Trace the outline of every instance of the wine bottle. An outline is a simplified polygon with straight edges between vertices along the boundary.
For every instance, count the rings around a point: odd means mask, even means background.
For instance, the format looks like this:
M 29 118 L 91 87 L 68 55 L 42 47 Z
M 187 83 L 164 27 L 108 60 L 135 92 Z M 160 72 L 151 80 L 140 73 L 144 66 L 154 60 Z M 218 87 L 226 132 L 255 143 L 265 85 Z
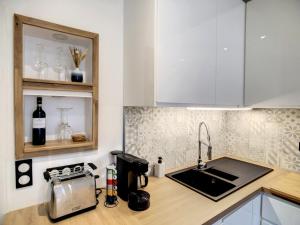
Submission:
M 43 111 L 42 106 L 42 97 L 37 97 L 37 109 L 33 112 L 32 119 L 32 145 L 44 145 L 46 141 L 46 113 Z

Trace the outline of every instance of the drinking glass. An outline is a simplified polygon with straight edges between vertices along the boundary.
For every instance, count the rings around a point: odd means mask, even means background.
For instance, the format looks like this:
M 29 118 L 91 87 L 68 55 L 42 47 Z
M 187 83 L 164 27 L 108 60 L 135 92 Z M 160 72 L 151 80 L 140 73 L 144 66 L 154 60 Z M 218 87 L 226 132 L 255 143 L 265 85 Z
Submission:
M 62 47 L 57 47 L 56 52 L 57 50 L 56 55 L 57 55 L 56 58 L 56 63 L 53 69 L 57 74 L 58 76 L 58 80 L 62 81 L 66 81 L 66 67 L 63 61 L 64 59 L 64 52 Z
M 37 72 L 39 79 L 46 79 L 47 72 L 48 68 L 48 64 L 45 62 L 44 61 L 44 50 L 45 48 L 43 44 L 39 43 L 37 44 L 36 45 L 36 55 L 34 63 L 32 67 Z
M 61 107 L 63 108 L 57 108 L 59 111 L 60 109 L 61 121 L 58 128 L 58 140 L 62 141 L 69 140 L 71 139 L 72 131 L 72 129 L 70 125 L 69 126 L 68 116 L 68 112 L 73 108 L 65 108 Z

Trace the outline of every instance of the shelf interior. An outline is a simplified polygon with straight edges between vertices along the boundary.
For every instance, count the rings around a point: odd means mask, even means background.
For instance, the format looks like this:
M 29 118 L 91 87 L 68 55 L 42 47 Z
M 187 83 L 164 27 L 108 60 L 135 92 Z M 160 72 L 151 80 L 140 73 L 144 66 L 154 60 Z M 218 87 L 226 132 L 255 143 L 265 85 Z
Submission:
M 84 134 L 88 140 L 92 140 L 92 130 L 93 126 L 92 119 L 92 98 L 68 97 L 58 97 L 42 96 L 42 107 L 46 114 L 46 142 L 53 141 L 57 144 L 62 142 L 57 141 L 59 134 L 59 128 L 62 122 L 62 114 L 61 108 L 67 108 L 67 112 L 64 117 L 68 122 L 71 128 L 73 134 L 78 133 Z M 23 106 L 24 112 L 23 116 L 24 128 L 24 142 L 31 142 L 32 132 L 32 114 L 36 107 L 36 95 L 27 95 L 23 97 Z M 79 143 L 74 143 L 77 145 Z M 35 149 L 39 147 L 34 147 Z
M 79 67 L 82 72 L 85 83 L 91 84 L 93 82 L 92 77 L 93 46 L 92 39 L 73 35 L 61 32 L 30 25 L 24 24 L 23 29 L 23 77 L 37 79 L 42 78 L 42 80 L 51 80 L 60 82 L 65 79 L 69 81 L 71 80 L 71 73 L 75 68 L 75 66 L 69 48 L 71 47 L 75 47 L 87 53 L 86 58 L 81 62 Z M 42 69 L 40 72 L 38 65 L 43 65 Z

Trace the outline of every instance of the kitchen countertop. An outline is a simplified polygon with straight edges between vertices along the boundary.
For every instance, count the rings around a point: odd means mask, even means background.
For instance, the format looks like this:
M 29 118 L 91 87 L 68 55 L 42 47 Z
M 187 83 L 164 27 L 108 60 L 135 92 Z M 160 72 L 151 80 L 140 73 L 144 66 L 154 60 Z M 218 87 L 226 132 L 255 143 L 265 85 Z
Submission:
M 150 177 L 148 186 L 144 189 L 149 192 L 151 196 L 151 205 L 148 210 L 141 212 L 135 212 L 130 210 L 127 206 L 127 202 L 120 200 L 119 205 L 114 208 L 107 208 L 103 206 L 105 194 L 101 194 L 99 198 L 99 204 L 96 209 L 65 220 L 55 223 L 59 225 L 95 224 L 100 225 L 151 225 L 149 224 L 162 225 L 168 224 L 179 225 L 211 224 L 221 218 L 244 202 L 253 197 L 261 191 L 269 192 L 300 203 L 300 174 L 274 168 L 274 171 L 251 183 L 217 202 L 215 202 L 165 177 L 161 178 Z M 52 224 L 48 218 L 44 203 L 39 205 L 30 207 L 8 213 L 5 217 L 4 221 L 4 225 L 43 225 Z

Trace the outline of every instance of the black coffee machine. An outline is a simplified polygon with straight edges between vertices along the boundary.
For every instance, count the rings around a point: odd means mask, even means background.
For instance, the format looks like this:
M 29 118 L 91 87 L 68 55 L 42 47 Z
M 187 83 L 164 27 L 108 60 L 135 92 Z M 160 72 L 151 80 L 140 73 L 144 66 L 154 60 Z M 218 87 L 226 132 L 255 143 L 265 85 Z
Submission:
M 138 189 L 143 188 L 147 186 L 148 182 L 148 176 L 145 174 L 148 170 L 148 161 L 145 160 L 129 154 L 123 153 L 117 155 L 117 180 L 118 196 L 125 201 L 129 200 L 128 204 L 129 208 L 134 209 L 132 210 L 140 211 L 144 210 L 148 208 L 150 204 L 150 197 L 149 193 Z

